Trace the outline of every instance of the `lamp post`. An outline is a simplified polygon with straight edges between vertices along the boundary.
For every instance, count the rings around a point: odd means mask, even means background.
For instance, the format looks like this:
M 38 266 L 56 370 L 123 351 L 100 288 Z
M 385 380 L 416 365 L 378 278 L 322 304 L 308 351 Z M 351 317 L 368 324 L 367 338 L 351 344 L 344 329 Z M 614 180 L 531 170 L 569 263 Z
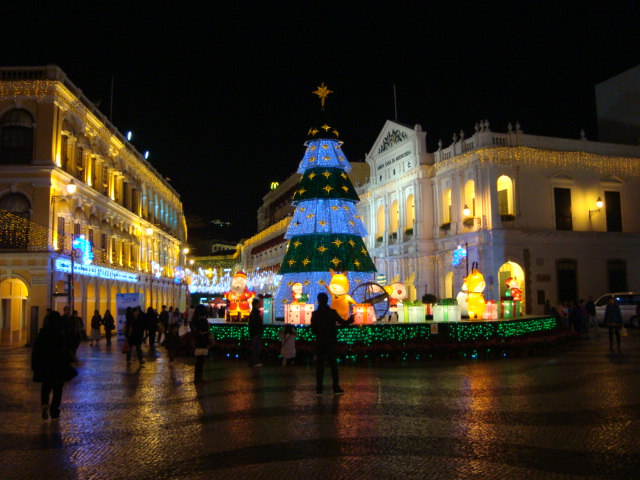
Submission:
M 70 313 L 73 313 L 73 305 L 74 295 L 73 291 L 74 275 L 74 264 L 75 252 L 73 242 L 74 244 L 74 234 L 73 231 L 70 235 L 71 241 L 70 246 L 71 270 L 68 276 L 68 305 L 70 309 Z M 76 191 L 77 186 L 72 179 L 66 186 L 66 195 L 52 195 L 51 200 L 52 219 L 55 220 L 55 212 L 53 206 L 63 200 L 71 198 Z M 61 252 L 62 247 L 57 247 Z M 55 225 L 53 225 L 54 221 L 52 221 L 52 227 Z M 52 236 L 54 229 L 52 229 Z M 51 288 L 53 288 L 52 284 Z

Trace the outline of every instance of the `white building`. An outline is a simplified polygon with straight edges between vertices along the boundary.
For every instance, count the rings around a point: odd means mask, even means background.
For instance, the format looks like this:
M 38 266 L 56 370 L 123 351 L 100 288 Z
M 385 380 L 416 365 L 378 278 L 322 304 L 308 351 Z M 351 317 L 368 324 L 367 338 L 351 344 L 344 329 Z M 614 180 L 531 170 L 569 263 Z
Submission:
M 459 246 L 468 246 L 468 263 L 478 262 L 487 284 L 484 297 L 497 300 L 506 290 L 505 279 L 515 276 L 520 281 L 527 313 L 540 313 L 546 298 L 553 302 L 597 296 L 608 291 L 633 290 L 640 288 L 640 262 L 638 258 L 640 234 L 640 214 L 633 205 L 640 194 L 640 147 L 593 142 L 583 138 L 574 140 L 528 135 L 510 125 L 507 133 L 492 133 L 488 121 L 480 122 L 470 138 L 455 135 L 452 145 L 432 153 L 426 153 L 424 134 L 418 125 L 413 129 L 388 120 L 366 159 L 372 171 L 370 181 L 358 189 L 361 200 L 359 209 L 369 231 L 368 244 L 380 272 L 413 285 L 412 297 L 431 292 L 440 298 L 455 297 L 468 270 L 464 260 L 457 266 L 452 266 L 452 253 Z M 599 198 L 604 204 L 599 208 L 596 204 Z

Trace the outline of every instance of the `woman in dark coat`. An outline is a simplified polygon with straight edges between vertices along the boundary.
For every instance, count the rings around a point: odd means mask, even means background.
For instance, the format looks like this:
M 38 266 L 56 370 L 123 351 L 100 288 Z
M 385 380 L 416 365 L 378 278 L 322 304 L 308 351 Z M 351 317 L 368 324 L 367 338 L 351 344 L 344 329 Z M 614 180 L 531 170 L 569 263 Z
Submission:
M 145 320 L 140 306 L 138 306 L 127 312 L 124 333 L 125 337 L 128 342 L 130 347 L 126 354 L 127 356 L 127 365 L 131 365 L 131 354 L 134 347 L 136 348 L 138 358 L 140 365 L 145 363 L 142 357 L 142 352 L 141 345 L 143 340 L 145 327 Z
M 32 368 L 34 372 L 33 381 L 42 383 L 41 392 L 42 418 L 47 421 L 50 413 L 52 420 L 57 420 L 60 415 L 60 407 L 64 382 L 71 380 L 77 375 L 77 371 L 71 366 L 73 359 L 72 347 L 67 345 L 65 326 L 58 311 L 52 311 L 49 315 L 47 325 L 40 330 L 35 342 L 32 354 Z M 53 391 L 53 396 L 49 405 L 49 396 Z
M 192 323 L 195 340 L 195 351 L 196 357 L 194 383 L 206 383 L 203 377 L 205 360 L 208 355 L 208 350 L 211 345 L 209 326 L 207 319 L 207 313 L 205 305 L 197 305 L 194 311 L 192 319 Z
M 111 346 L 111 340 L 112 332 L 115 328 L 115 322 L 110 310 L 106 310 L 103 318 L 103 322 L 105 331 L 105 335 L 107 346 Z
M 148 334 L 150 350 L 155 350 L 156 333 L 158 329 L 158 324 L 159 320 L 158 315 L 151 305 L 146 312 L 146 327 Z

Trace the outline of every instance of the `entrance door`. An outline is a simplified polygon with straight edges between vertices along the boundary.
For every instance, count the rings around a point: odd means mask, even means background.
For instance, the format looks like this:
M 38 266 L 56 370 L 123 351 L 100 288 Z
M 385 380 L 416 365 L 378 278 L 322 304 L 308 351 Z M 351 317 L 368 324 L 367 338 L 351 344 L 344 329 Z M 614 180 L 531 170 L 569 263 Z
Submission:
M 577 301 L 577 277 L 576 273 L 577 269 L 576 262 L 573 260 L 565 259 L 557 261 L 557 282 L 558 300 L 559 302 L 566 301 Z

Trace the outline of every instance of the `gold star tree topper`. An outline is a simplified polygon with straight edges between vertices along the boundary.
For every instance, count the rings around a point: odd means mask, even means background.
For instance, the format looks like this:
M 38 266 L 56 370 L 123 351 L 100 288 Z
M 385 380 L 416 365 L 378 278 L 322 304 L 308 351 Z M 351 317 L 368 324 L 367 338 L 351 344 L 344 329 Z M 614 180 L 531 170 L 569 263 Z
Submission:
M 324 108 L 325 100 L 328 95 L 335 92 L 328 89 L 324 84 L 322 81 L 321 86 L 317 87 L 317 90 L 311 93 L 318 95 L 321 101 L 321 107 Z

